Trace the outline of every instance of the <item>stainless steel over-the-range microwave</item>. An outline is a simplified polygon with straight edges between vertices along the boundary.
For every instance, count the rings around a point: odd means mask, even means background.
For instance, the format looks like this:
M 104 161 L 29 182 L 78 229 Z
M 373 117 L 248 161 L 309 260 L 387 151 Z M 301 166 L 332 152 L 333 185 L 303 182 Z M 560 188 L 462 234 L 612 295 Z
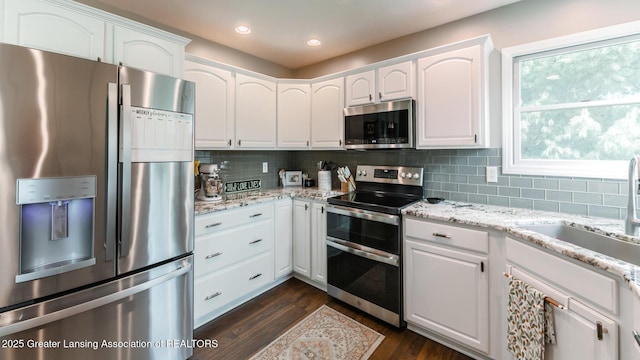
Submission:
M 415 148 L 415 99 L 405 99 L 372 104 L 344 108 L 344 148 L 349 149 L 382 149 Z

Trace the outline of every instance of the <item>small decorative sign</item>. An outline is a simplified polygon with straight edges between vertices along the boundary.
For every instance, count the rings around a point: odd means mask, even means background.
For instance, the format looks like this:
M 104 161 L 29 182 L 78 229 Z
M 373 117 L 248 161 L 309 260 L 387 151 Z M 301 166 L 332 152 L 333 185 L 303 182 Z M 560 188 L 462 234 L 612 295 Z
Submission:
M 247 180 L 228 182 L 224 183 L 223 187 L 224 189 L 224 194 L 230 194 L 249 191 L 260 190 L 261 188 L 261 179 L 255 179 L 253 180 Z

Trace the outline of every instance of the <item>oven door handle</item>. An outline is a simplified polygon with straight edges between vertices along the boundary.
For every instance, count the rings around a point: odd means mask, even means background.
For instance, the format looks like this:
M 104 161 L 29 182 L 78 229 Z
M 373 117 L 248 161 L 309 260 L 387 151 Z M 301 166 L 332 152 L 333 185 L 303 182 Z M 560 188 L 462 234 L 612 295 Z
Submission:
M 359 245 L 354 243 L 330 237 L 327 237 L 326 242 L 327 245 L 342 251 L 361 257 L 379 262 L 385 263 L 399 268 L 399 257 L 396 255 L 390 254 L 377 250 L 372 249 L 367 251 L 361 250 Z
M 335 214 L 349 216 L 361 219 L 396 225 L 400 225 L 400 220 L 399 216 L 374 212 L 366 210 L 352 208 L 334 205 L 328 205 L 326 209 L 327 213 L 333 213 Z

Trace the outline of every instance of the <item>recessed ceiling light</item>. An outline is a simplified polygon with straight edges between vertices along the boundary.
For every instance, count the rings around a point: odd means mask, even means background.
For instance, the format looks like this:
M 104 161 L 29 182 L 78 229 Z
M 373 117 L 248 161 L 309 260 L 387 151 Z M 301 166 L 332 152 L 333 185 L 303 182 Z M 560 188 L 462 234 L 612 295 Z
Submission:
M 245 35 L 251 33 L 251 28 L 245 25 L 240 25 L 236 27 L 235 30 L 237 33 Z
M 311 46 L 315 47 L 321 45 L 321 41 L 319 39 L 313 38 L 311 40 L 310 38 L 307 42 L 308 45 Z

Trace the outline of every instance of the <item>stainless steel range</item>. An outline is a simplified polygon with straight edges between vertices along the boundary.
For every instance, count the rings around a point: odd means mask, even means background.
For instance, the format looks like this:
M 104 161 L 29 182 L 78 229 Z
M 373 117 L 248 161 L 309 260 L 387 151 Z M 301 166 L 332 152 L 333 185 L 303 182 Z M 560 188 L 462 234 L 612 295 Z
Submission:
M 414 167 L 361 165 L 357 167 L 355 176 L 357 191 L 328 199 L 327 216 L 327 266 L 328 294 L 397 327 L 403 327 L 402 268 L 402 232 L 401 209 L 423 199 L 423 169 Z

